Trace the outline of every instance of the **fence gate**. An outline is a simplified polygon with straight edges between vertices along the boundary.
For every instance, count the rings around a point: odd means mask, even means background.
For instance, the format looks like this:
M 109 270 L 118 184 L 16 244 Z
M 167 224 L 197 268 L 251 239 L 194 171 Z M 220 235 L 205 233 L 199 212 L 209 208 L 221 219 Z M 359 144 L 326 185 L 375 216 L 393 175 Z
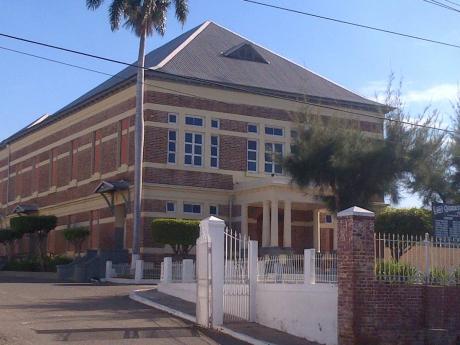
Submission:
M 223 299 L 223 303 L 224 321 L 249 321 L 250 315 L 250 297 L 249 276 L 248 253 L 249 238 L 233 231 L 227 227 L 224 234 L 224 276 Z

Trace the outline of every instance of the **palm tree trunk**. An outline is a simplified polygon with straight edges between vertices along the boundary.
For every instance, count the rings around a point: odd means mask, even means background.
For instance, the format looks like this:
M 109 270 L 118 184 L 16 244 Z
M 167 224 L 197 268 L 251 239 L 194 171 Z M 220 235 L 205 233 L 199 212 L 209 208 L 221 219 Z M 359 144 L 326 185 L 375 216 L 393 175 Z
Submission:
M 144 63 L 145 57 L 144 53 L 145 49 L 145 31 L 140 37 L 138 61 L 138 67 L 136 91 L 136 103 L 135 126 L 135 156 L 134 179 L 134 199 L 133 222 L 132 264 L 139 258 L 140 250 L 140 235 L 141 221 L 142 187 L 144 136 L 144 118 L 143 114 L 144 92 Z

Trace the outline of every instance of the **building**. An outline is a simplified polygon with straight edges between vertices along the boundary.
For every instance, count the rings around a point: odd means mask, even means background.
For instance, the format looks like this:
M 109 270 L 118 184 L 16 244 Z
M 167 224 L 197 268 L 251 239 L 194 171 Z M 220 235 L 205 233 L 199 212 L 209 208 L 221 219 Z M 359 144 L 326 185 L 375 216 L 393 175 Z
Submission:
M 358 95 L 212 22 L 206 22 L 146 55 L 145 107 L 145 139 L 141 252 L 145 256 L 165 253 L 165 249 L 155 244 L 149 225 L 154 217 L 203 218 L 213 214 L 223 218 L 233 227 L 259 241 L 263 247 L 290 247 L 299 252 L 311 246 L 324 251 L 333 250 L 336 244 L 335 217 L 325 211 L 314 190 L 304 191 L 292 185 L 273 156 L 288 154 L 295 130 L 294 115 L 303 111 L 305 99 L 312 109 L 323 116 L 343 116 L 371 135 L 381 136 L 383 106 Z M 88 226 L 92 231 L 86 247 L 105 249 L 132 247 L 132 195 L 134 160 L 135 68 L 129 67 L 50 116 L 45 116 L 0 143 L 0 208 L 4 226 L 15 213 L 55 214 L 59 220 L 58 228 L 49 234 L 48 251 L 57 254 L 73 249 L 63 240 L 62 229 L 74 225 Z M 24 242 L 17 251 L 28 250 Z

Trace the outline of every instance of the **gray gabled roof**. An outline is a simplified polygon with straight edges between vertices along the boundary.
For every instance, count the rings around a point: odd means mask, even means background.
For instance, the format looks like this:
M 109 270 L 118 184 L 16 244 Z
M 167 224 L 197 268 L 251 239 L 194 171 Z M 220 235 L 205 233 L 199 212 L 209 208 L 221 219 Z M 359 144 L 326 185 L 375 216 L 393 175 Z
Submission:
M 385 106 L 365 98 L 303 67 L 212 22 L 207 21 L 177 37 L 169 42 L 146 55 L 145 66 L 151 70 L 145 76 L 184 80 L 188 80 L 218 86 L 228 86 L 247 91 L 264 90 L 269 94 L 282 94 L 317 99 L 319 103 L 328 102 L 354 107 L 367 107 L 375 110 Z M 128 82 L 134 81 L 136 77 L 136 67 L 128 67 L 72 102 L 52 115 L 32 126 L 28 126 L 0 143 L 0 147 L 26 134 L 49 124 L 67 115 L 73 110 L 96 98 L 105 94 Z M 257 62 L 234 58 L 226 56 L 228 52 L 233 52 L 240 47 L 249 44 L 267 63 Z

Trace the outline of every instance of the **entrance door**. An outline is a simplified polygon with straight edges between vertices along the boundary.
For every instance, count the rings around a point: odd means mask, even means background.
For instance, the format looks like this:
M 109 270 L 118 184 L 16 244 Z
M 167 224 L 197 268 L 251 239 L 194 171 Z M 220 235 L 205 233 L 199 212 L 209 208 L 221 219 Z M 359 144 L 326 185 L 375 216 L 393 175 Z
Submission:
M 114 240 L 115 244 L 115 248 L 116 250 L 120 250 L 124 248 L 125 228 L 125 219 L 126 221 L 125 206 L 123 205 L 116 205 L 115 208 L 114 212 L 115 220 L 115 238 Z

